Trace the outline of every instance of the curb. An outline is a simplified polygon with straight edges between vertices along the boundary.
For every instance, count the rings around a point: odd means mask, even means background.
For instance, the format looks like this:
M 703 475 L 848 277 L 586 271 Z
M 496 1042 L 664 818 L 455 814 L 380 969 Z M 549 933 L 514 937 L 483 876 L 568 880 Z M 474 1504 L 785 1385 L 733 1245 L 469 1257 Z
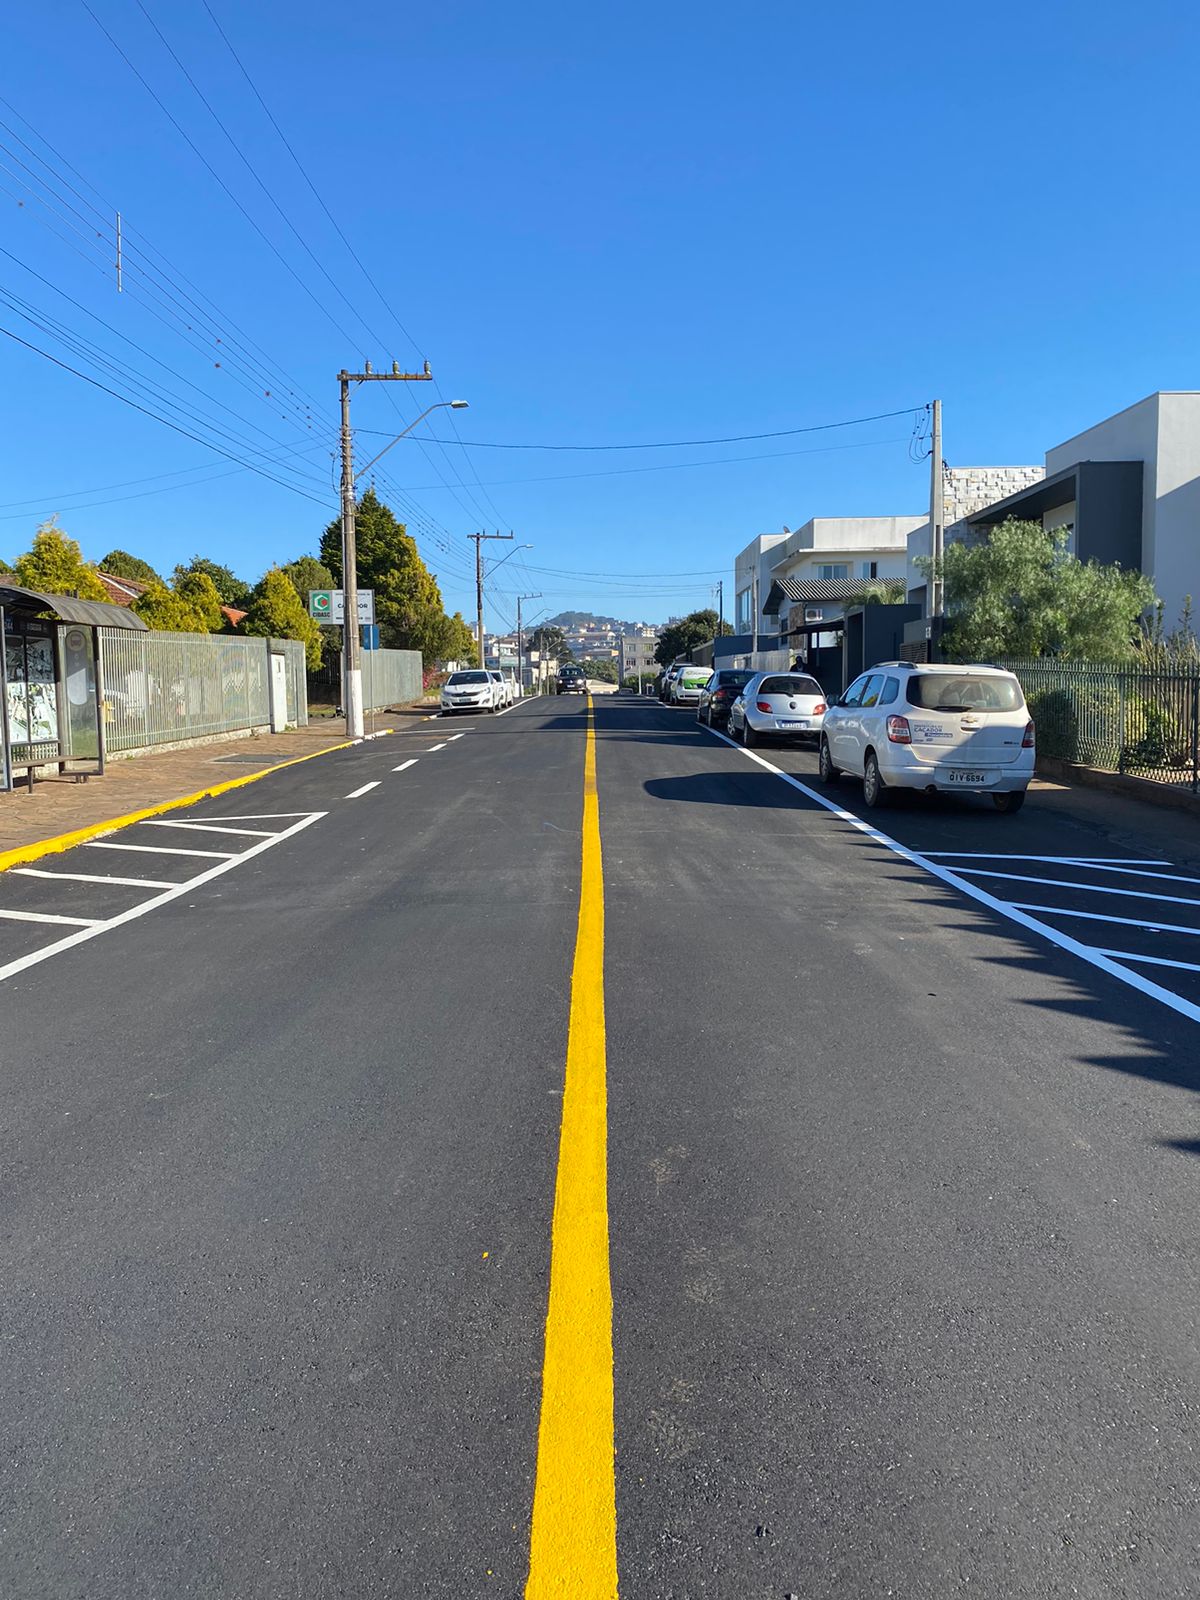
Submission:
M 1161 807 L 1200 815 L 1200 796 L 1187 789 L 1129 775 L 1117 773 L 1039 754 L 1035 770 L 1038 776 L 1069 785 L 1079 785 Z
M 98 836 L 116 831 L 141 821 L 248 785 L 273 773 L 342 749 L 350 748 L 357 741 L 347 740 L 276 764 L 250 774 L 240 776 L 190 794 L 165 801 L 143 809 L 0 853 L 0 872 L 54 853 L 60 853 Z

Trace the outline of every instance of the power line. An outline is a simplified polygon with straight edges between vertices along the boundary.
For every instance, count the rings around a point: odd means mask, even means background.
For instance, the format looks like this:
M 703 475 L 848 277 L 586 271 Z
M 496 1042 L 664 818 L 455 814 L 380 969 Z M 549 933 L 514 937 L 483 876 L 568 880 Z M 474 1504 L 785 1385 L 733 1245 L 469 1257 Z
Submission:
M 315 503 L 326 505 L 327 502 L 284 480 L 275 477 L 261 468 L 238 457 L 125 396 L 21 337 L 10 329 L 0 326 L 0 333 L 29 350 L 146 416 L 238 464 Z
M 716 438 L 616 444 L 571 444 L 515 443 L 470 440 L 438 441 L 431 435 L 415 434 L 410 436 L 416 443 L 424 439 L 433 442 L 458 443 L 474 448 L 579 452 L 637 450 L 700 447 L 738 442 L 752 442 L 856 426 L 875 421 L 918 414 L 925 408 L 908 406 L 902 409 L 846 420 L 774 431 Z M 382 430 L 359 430 L 365 432 L 376 432 Z

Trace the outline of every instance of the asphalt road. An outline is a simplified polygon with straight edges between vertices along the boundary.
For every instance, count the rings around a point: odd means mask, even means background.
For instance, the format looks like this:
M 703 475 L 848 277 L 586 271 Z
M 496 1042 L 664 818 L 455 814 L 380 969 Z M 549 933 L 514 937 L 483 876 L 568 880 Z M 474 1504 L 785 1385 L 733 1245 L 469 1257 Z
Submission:
M 593 702 L 604 908 L 605 1086 L 617 1569 L 628 1600 L 1195 1596 L 1199 1592 L 1197 1410 L 1200 1393 L 1200 1129 L 1195 1116 L 1200 855 L 1191 820 L 1044 790 L 1011 819 L 965 801 L 904 804 L 861 825 L 854 786 L 815 798 L 810 754 L 766 751 L 767 767 L 657 703 L 616 696 Z M 548 1290 L 570 1275 L 572 1240 L 553 1207 L 574 1147 L 561 1128 L 568 1035 L 579 1044 L 581 823 L 588 713 L 582 698 L 528 702 L 503 717 L 431 723 L 315 761 L 136 828 L 0 877 L 1 1163 L 4 1293 L 0 1306 L 0 1593 L 26 1600 L 522 1596 L 529 1576 Z M 603 1593 L 587 1528 L 554 1590 L 578 1600 Z M 581 1434 L 578 1473 L 593 1473 L 596 1454 Z

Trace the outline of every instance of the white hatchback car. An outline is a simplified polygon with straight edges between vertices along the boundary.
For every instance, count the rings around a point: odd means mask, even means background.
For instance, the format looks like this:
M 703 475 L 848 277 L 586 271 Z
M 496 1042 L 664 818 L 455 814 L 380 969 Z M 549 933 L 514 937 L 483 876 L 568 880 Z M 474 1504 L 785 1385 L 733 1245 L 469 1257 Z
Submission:
M 1018 679 L 1009 671 L 983 665 L 918 664 L 895 662 L 880 664 L 856 679 L 826 711 L 820 747 L 820 777 L 831 785 L 843 771 L 862 778 L 864 801 L 870 808 L 885 801 L 889 789 L 907 788 L 931 792 L 977 792 L 989 794 L 998 810 L 1013 813 L 1022 807 L 1035 765 L 1034 729 Z
M 817 740 L 822 728 L 827 708 L 826 696 L 816 679 L 801 671 L 759 673 L 749 679 L 730 706 L 728 721 L 728 734 L 731 739 L 739 739 L 749 748 L 764 738 Z

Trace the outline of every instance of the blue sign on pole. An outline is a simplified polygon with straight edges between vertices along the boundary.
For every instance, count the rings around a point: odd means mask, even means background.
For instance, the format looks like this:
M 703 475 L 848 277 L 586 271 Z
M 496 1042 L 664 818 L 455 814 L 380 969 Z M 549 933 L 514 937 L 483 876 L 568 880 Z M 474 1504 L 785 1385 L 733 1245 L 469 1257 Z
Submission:
M 379 626 L 374 624 L 360 626 L 361 642 L 363 650 L 376 650 L 380 649 L 379 638 Z

